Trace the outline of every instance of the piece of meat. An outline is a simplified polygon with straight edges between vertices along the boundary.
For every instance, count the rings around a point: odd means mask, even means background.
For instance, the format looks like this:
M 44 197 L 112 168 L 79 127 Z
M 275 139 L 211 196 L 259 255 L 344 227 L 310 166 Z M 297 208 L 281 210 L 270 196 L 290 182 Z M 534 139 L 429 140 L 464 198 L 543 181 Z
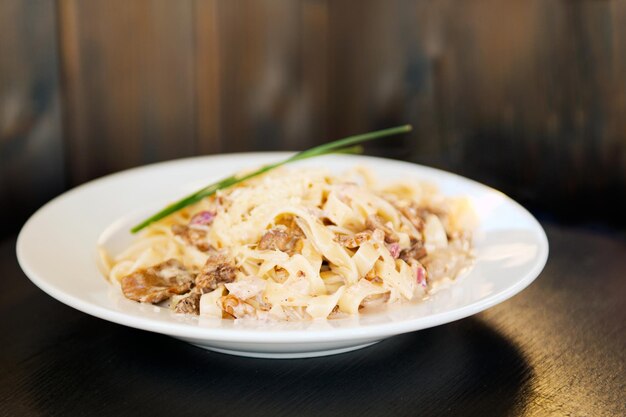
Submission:
M 220 298 L 219 301 L 223 311 L 235 318 L 253 317 L 257 314 L 255 308 L 251 305 L 241 300 L 233 295 L 227 295 Z
M 258 249 L 263 250 L 276 250 L 291 253 L 298 248 L 299 242 L 303 235 L 301 229 L 293 222 L 292 226 L 288 227 L 283 225 L 279 225 L 271 229 L 264 233 L 259 242 Z
M 337 234 L 335 240 L 342 245 L 347 248 L 352 249 L 356 248 L 360 246 L 365 242 L 370 240 L 372 237 L 372 231 L 367 230 L 362 232 L 359 232 L 353 235 L 349 235 Z
M 413 241 L 411 247 L 404 249 L 400 252 L 399 258 L 403 260 L 407 263 L 410 263 L 411 260 L 419 260 L 423 258 L 427 255 L 427 252 L 421 241 Z
M 175 236 L 179 236 L 184 242 L 197 248 L 201 251 L 206 252 L 212 249 L 212 247 L 207 240 L 207 231 L 203 229 L 198 227 L 181 225 L 179 224 L 174 224 L 171 229 Z
M 398 259 L 400 254 L 400 247 L 399 243 L 389 243 L 391 244 L 386 244 L 387 249 L 389 250 L 390 254 L 394 259 Z
M 208 225 L 212 224 L 214 219 L 215 219 L 216 213 L 215 211 L 201 211 L 193 216 L 188 224 L 193 225 Z
M 410 205 L 404 206 L 394 205 L 415 227 L 418 231 L 422 232 L 425 225 L 426 219 L 430 214 L 434 214 L 438 216 L 442 216 L 445 214 L 443 211 L 427 207 L 419 206 L 415 203 L 413 201 Z
M 373 231 L 379 230 L 383 231 L 385 236 L 385 243 L 391 243 L 398 242 L 399 238 L 398 237 L 393 230 L 386 225 L 381 217 L 377 215 L 371 215 L 366 218 L 366 228 Z
M 205 264 L 201 269 L 195 280 L 196 289 L 201 293 L 206 293 L 215 290 L 220 283 L 229 283 L 234 281 L 236 276 L 236 268 L 233 262 L 227 258 L 227 256 L 220 252 L 215 252 L 210 255 Z
M 424 288 L 427 288 L 428 284 L 427 277 L 427 272 L 425 268 L 421 266 L 417 267 L 416 275 L 416 279 L 418 284 Z
M 258 249 L 263 250 L 272 250 L 287 251 L 291 243 L 291 236 L 284 230 L 275 228 L 268 231 L 264 234 L 260 240 L 258 245 Z
M 421 232 L 423 230 L 425 221 L 425 215 L 426 213 L 424 209 L 419 208 L 416 204 L 413 203 L 407 206 L 400 206 L 396 205 L 396 207 L 410 222 L 417 230 Z
M 122 278 L 121 283 L 122 291 L 127 298 L 140 302 L 157 303 L 167 299 L 176 294 L 183 294 L 189 291 L 193 282 L 194 276 L 180 262 L 174 259 L 171 259 L 165 262 L 143 269 L 137 271 Z
M 196 292 L 192 292 L 177 303 L 174 308 L 174 312 L 181 314 L 190 314 L 199 315 L 199 305 L 201 294 Z

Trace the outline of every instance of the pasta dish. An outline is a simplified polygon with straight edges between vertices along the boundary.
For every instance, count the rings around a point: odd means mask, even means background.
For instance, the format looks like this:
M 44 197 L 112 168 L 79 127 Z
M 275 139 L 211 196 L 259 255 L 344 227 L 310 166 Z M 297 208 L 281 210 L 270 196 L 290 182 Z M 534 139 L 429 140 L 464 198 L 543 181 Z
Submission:
M 149 225 L 127 249 L 117 254 L 101 253 L 109 280 L 118 287 L 127 299 L 166 306 L 178 313 L 237 319 L 284 320 L 330 319 L 359 313 L 375 306 L 420 301 L 430 294 L 439 282 L 456 279 L 472 262 L 471 236 L 476 219 L 468 199 L 443 196 L 432 184 L 408 180 L 382 184 L 366 169 L 360 168 L 338 175 L 322 169 L 294 169 L 278 168 L 223 190 Z

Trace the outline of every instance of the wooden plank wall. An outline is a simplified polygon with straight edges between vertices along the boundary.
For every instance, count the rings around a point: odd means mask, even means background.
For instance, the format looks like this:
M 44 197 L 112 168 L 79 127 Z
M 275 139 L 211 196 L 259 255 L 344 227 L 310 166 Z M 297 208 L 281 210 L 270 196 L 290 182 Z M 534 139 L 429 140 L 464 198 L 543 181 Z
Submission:
M 33 210 L 63 190 L 65 185 L 64 152 L 62 140 L 58 74 L 55 12 L 53 3 L 43 1 L 1 0 L 0 5 L 0 236 L 18 229 Z
M 29 102 L 30 85 L 45 86 L 50 98 L 43 107 L 51 125 L 45 136 L 46 150 L 54 156 L 47 163 L 47 195 L 106 173 L 159 160 L 221 152 L 301 148 L 344 135 L 408 122 L 416 126 L 413 135 L 395 141 L 371 145 L 370 152 L 450 169 L 500 188 L 534 208 L 587 219 L 621 218 L 626 202 L 626 3 L 620 0 L 549 0 L 345 0 L 133 0 L 58 0 L 54 11 L 48 2 L 22 2 L 11 0 L 0 5 L 0 45 L 13 53 L 0 56 L 0 113 L 11 114 L 11 96 Z M 3 167 L 0 173 L 28 172 L 8 143 L 26 143 L 36 129 L 29 123 L 24 134 L 6 133 L 11 125 L 0 118 L 2 164 L 18 164 L 20 172 Z M 57 98 L 62 85 L 63 137 L 61 141 Z M 30 34 L 24 27 L 34 18 L 47 22 Z M 2 202 L 14 194 L 0 178 Z M 24 150 L 21 157 L 37 159 L 31 151 Z
M 64 95 L 66 109 L 65 120 L 68 166 L 72 183 L 78 183 L 114 171 L 152 161 L 193 155 L 195 148 L 195 125 L 194 38 L 192 30 L 193 6 L 192 2 L 152 1 L 93 1 L 63 0 L 58 3 Z

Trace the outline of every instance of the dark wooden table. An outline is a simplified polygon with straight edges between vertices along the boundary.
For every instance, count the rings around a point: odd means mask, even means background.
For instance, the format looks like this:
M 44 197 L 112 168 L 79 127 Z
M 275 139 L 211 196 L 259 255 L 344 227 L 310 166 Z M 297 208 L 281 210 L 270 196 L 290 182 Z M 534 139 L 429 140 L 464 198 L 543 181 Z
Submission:
M 85 315 L 54 300 L 32 285 L 18 267 L 14 253 L 15 237 L 0 243 L 0 331 L 2 335 L 0 363 L 0 415 L 104 415 L 319 416 L 326 415 L 515 416 L 626 416 L 626 238 L 614 232 L 545 224 L 551 246 L 550 260 L 538 280 L 518 296 L 481 314 L 450 324 L 390 339 L 372 347 L 347 354 L 304 360 L 266 360 L 242 358 L 205 351 L 168 337 L 124 327 Z

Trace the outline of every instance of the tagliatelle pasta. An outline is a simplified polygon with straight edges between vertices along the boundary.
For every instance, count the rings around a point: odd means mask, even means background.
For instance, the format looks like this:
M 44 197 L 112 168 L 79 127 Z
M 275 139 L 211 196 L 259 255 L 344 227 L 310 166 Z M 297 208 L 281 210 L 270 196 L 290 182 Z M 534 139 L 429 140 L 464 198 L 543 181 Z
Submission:
M 214 317 L 289 320 L 324 319 L 357 314 L 365 307 L 377 304 L 391 304 L 422 300 L 432 289 L 434 284 L 443 280 L 454 280 L 471 262 L 471 232 L 477 222 L 467 199 L 442 196 L 433 185 L 416 181 L 396 181 L 390 184 L 379 184 L 370 172 L 361 168 L 337 176 L 323 169 L 290 169 L 280 168 L 233 186 L 148 226 L 131 246 L 119 254 L 103 254 L 109 279 L 119 285 L 125 296 L 135 301 L 166 304 L 179 313 L 200 314 Z

